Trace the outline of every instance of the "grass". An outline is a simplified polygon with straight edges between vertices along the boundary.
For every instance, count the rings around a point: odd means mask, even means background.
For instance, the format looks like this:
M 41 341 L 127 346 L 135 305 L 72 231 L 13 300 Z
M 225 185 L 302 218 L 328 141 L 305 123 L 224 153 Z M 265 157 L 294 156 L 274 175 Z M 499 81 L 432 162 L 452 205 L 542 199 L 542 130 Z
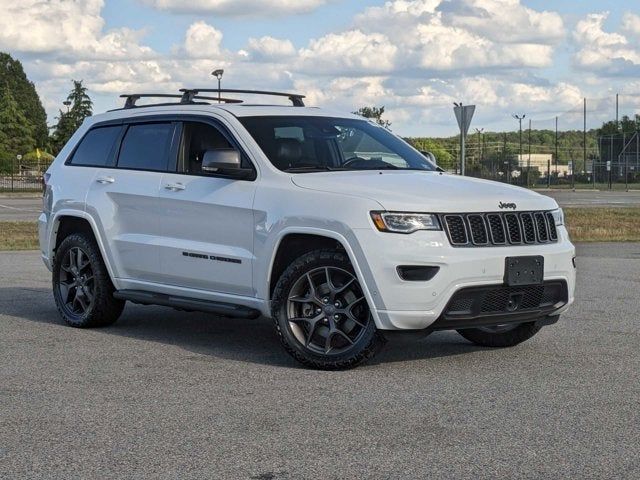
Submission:
M 640 208 L 565 208 L 565 223 L 569 231 L 572 241 L 577 242 L 620 241 L 640 241 Z
M 33 250 L 39 248 L 38 241 L 37 224 L 33 222 L 19 221 L 5 221 L 0 223 L 0 250 Z
M 640 208 L 565 208 L 565 222 L 569 230 L 572 241 L 577 242 L 591 242 L 640 241 Z M 7 222 L 0 222 L 0 250 L 34 250 L 39 248 L 38 241 L 37 224 L 32 222 Z

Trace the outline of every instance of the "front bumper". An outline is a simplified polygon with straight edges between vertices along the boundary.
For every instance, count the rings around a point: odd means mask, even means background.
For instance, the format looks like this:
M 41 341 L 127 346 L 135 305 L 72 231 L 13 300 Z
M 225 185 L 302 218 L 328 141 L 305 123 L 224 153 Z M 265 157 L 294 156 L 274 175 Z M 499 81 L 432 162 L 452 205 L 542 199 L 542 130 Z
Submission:
M 505 258 L 511 256 L 543 255 L 545 260 L 544 273 L 544 282 L 557 281 L 566 285 L 566 301 L 556 303 L 543 311 L 515 312 L 500 314 L 485 312 L 475 316 L 476 324 L 481 325 L 502 323 L 514 319 L 525 321 L 529 318 L 558 315 L 564 312 L 574 300 L 575 278 L 574 256 L 575 250 L 564 227 L 558 227 L 559 239 L 557 243 L 516 246 L 455 248 L 451 246 L 443 231 L 421 231 L 408 235 L 390 234 L 364 228 L 355 232 L 364 258 L 356 260 L 366 262 L 368 269 L 363 278 L 373 298 L 374 316 L 379 329 L 390 330 L 435 328 L 439 325 L 449 325 L 453 319 L 444 320 L 447 307 L 456 293 L 470 287 L 503 286 Z M 396 268 L 401 265 L 438 266 L 440 271 L 429 281 L 407 281 L 400 278 Z M 473 318 L 461 318 L 460 326 L 464 323 L 474 325 Z

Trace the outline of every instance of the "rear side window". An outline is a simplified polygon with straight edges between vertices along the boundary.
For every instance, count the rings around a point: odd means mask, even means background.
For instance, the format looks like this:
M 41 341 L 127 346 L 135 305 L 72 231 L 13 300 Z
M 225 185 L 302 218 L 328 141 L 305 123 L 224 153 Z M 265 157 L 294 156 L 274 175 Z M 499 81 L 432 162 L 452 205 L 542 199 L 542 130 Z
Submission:
M 112 150 L 119 135 L 122 127 L 118 126 L 114 126 L 100 127 L 91 129 L 83 138 L 74 153 L 69 164 L 76 165 L 103 167 L 111 165 L 112 155 Z
M 171 123 L 151 123 L 147 124 L 138 124 L 129 126 L 125 135 L 121 146 L 117 164 L 119 168 L 159 171 L 166 171 L 168 165 L 169 151 L 174 130 L 174 125 Z

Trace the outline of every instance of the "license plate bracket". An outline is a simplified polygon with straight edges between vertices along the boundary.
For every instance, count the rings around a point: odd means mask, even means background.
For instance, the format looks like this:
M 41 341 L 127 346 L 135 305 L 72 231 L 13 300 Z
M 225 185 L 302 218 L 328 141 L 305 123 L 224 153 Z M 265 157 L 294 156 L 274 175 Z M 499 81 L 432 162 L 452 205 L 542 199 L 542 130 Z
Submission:
M 544 275 L 544 256 L 518 256 L 516 257 L 505 257 L 505 268 L 504 281 L 507 286 L 538 285 L 543 283 Z

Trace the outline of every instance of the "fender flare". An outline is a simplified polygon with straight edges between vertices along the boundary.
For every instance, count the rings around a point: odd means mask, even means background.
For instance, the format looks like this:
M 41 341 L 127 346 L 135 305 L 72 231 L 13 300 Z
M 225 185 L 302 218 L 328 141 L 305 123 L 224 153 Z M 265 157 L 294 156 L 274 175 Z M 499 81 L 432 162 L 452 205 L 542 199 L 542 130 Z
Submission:
M 295 234 L 306 234 L 327 237 L 340 243 L 345 250 L 363 290 L 375 322 L 378 326 L 382 324 L 378 315 L 377 310 L 385 307 L 381 303 L 382 301 L 378 293 L 378 289 L 372 274 L 369 270 L 365 272 L 351 243 L 343 234 L 331 230 L 327 230 L 315 227 L 291 227 L 285 228 L 279 232 L 274 245 L 265 279 L 265 285 L 267 288 L 265 298 L 268 300 L 264 303 L 268 310 L 271 302 L 269 283 L 274 266 L 276 256 L 283 239 L 288 235 Z
M 51 226 L 48 237 L 48 258 L 52 261 L 57 238 L 61 217 L 73 217 L 82 219 L 88 222 L 92 231 L 111 280 L 115 287 L 118 288 L 117 279 L 115 275 L 105 246 L 101 236 L 98 234 L 99 230 L 96 221 L 91 215 L 84 211 L 71 209 L 62 209 L 55 213 L 50 221 Z

